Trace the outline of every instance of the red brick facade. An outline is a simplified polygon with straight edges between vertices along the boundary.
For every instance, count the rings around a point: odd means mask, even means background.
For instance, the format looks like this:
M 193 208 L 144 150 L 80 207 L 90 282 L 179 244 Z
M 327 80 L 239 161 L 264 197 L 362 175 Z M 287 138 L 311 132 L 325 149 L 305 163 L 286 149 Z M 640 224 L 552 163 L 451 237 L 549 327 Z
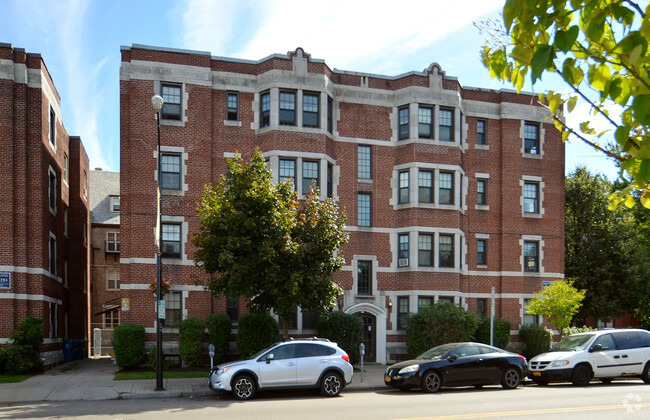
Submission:
M 0 217 L 0 229 L 6 237 L 0 244 L 0 310 L 4 315 L 0 323 L 0 345 L 8 343 L 11 333 L 26 316 L 44 318 L 44 345 L 42 357 L 47 365 L 63 360 L 62 343 L 64 339 L 88 339 L 88 297 L 87 293 L 88 261 L 87 237 L 89 224 L 88 199 L 88 158 L 80 138 L 68 135 L 61 119 L 60 98 L 41 56 L 4 44 L 0 44 L 0 164 L 7 181 L 0 186 L 0 194 L 4 201 Z
M 298 192 L 310 178 L 317 178 L 323 196 L 331 195 L 347 213 L 350 242 L 343 249 L 347 266 L 333 277 L 345 290 L 338 309 L 364 317 L 368 357 L 382 363 L 405 354 L 404 329 L 398 327 L 399 312 L 416 312 L 419 305 L 447 299 L 470 310 L 488 313 L 492 287 L 496 298 L 496 317 L 510 319 L 514 334 L 522 322 L 524 299 L 532 298 L 545 282 L 564 277 L 564 144 L 534 97 L 511 92 L 464 88 L 434 64 L 423 71 L 392 77 L 333 70 L 320 60 L 314 60 L 301 49 L 256 61 L 209 57 L 206 53 L 134 45 L 122 48 L 121 88 L 121 267 L 122 291 L 131 298 L 131 310 L 121 320 L 143 324 L 154 341 L 154 300 L 147 286 L 155 277 L 155 198 L 158 160 L 156 122 L 150 99 L 155 94 L 168 95 L 168 103 L 177 102 L 178 117 L 162 114 L 160 132 L 164 166 L 163 177 L 173 176 L 175 187 L 162 190 L 162 218 L 180 233 L 180 255 L 163 259 L 163 277 L 171 280 L 181 299 L 182 316 L 203 319 L 210 313 L 225 311 L 225 299 L 214 300 L 194 282 L 204 276 L 194 265 L 188 236 L 199 228 L 195 210 L 205 184 L 216 180 L 225 171 L 227 157 L 239 152 L 247 159 L 256 146 L 265 154 L 276 178 L 292 173 Z M 314 334 L 312 324 L 298 314 L 293 333 Z M 230 120 L 227 110 L 228 93 L 239 100 Z M 165 342 L 170 346 L 178 329 L 165 328 Z M 480 245 L 485 262 L 477 263 Z M 486 144 L 478 144 L 480 130 Z

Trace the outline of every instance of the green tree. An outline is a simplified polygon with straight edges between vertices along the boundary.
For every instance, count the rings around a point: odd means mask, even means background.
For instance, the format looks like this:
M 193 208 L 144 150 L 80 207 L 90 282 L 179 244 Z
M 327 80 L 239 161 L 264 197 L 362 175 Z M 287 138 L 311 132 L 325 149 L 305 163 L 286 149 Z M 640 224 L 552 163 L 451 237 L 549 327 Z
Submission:
M 199 232 L 191 238 L 197 249 L 194 257 L 198 266 L 213 276 L 207 282 L 207 286 L 214 296 L 242 296 L 248 299 L 251 310 L 259 312 L 272 310 L 285 319 L 291 319 L 298 306 L 318 314 L 324 314 L 334 306 L 336 300 L 342 293 L 342 288 L 331 280 L 331 275 L 343 266 L 344 260 L 339 248 L 349 240 L 344 228 L 346 219 L 332 199 L 322 200 L 311 190 L 304 201 L 300 203 L 290 180 L 274 184 L 271 172 L 260 151 L 256 150 L 249 164 L 245 164 L 240 155 L 228 161 L 227 176 L 223 176 L 216 185 L 207 185 L 198 208 L 198 215 L 201 223 Z M 287 336 L 287 327 L 285 322 L 283 334 Z
M 569 280 L 557 280 L 545 288 L 539 293 L 541 297 L 538 296 L 532 299 L 526 309 L 531 314 L 542 316 L 557 328 L 561 335 L 564 328 L 570 326 L 574 315 L 577 313 L 585 296 L 585 290 L 579 290 L 573 286 L 573 281 Z
M 630 212 L 622 208 L 609 211 L 607 197 L 612 189 L 611 185 L 603 176 L 591 174 L 585 167 L 579 167 L 566 177 L 565 222 L 565 275 L 573 280 L 575 288 L 586 290 L 585 298 L 577 317 L 584 321 L 588 316 L 607 321 L 617 318 L 627 311 L 632 312 L 639 306 L 639 302 L 648 294 L 648 252 L 644 242 L 643 230 L 638 229 Z M 635 210 L 647 210 L 643 207 Z
M 571 92 L 566 96 L 550 90 L 539 97 L 548 106 L 557 127 L 563 134 L 563 139 L 577 138 L 616 160 L 623 176 L 629 177 L 630 184 L 610 196 L 612 208 L 623 202 L 628 208 L 634 205 L 633 191 L 638 191 L 641 203 L 650 208 L 650 53 L 648 49 L 650 26 L 646 12 L 631 0 L 506 0 L 503 10 L 503 19 L 507 42 L 501 45 L 484 45 L 481 59 L 494 77 L 511 83 L 519 92 L 529 74 L 533 86 L 545 74 L 556 74 Z M 590 123 L 591 116 L 576 127 L 568 127 L 562 116 L 564 109 L 571 114 L 579 100 L 589 105 L 594 116 L 602 117 L 610 127 L 606 131 L 596 132 Z M 600 145 L 600 137 L 609 133 L 614 145 L 606 148 Z

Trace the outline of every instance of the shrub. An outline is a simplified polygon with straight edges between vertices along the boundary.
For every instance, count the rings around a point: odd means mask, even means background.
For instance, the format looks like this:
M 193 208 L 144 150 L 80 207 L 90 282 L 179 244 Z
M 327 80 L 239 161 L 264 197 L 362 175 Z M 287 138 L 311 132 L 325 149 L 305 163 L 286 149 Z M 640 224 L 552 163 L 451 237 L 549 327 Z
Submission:
M 551 331 L 541 325 L 533 324 L 528 324 L 526 325 L 522 325 L 519 331 L 520 340 L 524 343 L 524 347 L 522 353 L 528 360 L 539 354 L 546 352 L 550 347 L 552 336 Z
M 151 368 L 152 370 L 156 371 L 157 369 L 157 347 L 155 344 L 150 350 L 148 354 L 148 364 Z M 169 362 L 165 359 L 164 358 L 164 353 L 163 355 L 162 366 L 163 370 L 165 370 L 169 368 Z
M 248 357 L 280 340 L 278 323 L 274 318 L 267 314 L 259 313 L 248 313 L 243 315 L 239 318 L 238 327 L 237 346 L 242 357 Z
M 205 323 L 208 330 L 208 342 L 215 346 L 215 352 L 214 361 L 215 365 L 220 363 L 226 361 L 229 351 L 229 339 L 231 330 L 232 322 L 230 318 L 227 314 L 210 314 L 206 319 Z
M 117 326 L 114 330 L 114 340 L 113 344 L 115 355 L 117 365 L 121 368 L 130 368 L 138 365 L 141 361 L 145 343 L 145 330 L 143 326 L 131 323 Z
M 494 328 L 493 345 L 502 349 L 506 349 L 508 346 L 510 338 L 511 324 L 507 320 L 495 318 L 494 321 Z M 475 341 L 486 344 L 490 344 L 490 318 L 484 317 L 480 317 L 479 319 L 477 328 L 474 334 Z
M 341 312 L 336 311 L 330 313 L 326 316 L 320 317 L 317 325 L 318 335 L 338 344 L 349 355 L 351 364 L 359 363 L 361 359 L 359 350 L 359 346 L 362 341 L 363 327 L 363 323 L 359 317 Z
M 0 359 L 5 359 L 0 364 L 4 363 L 4 371 L 8 373 L 17 374 L 22 374 L 40 370 L 43 365 L 40 355 L 43 342 L 43 319 L 30 316 L 22 320 L 19 324 L 17 329 L 11 332 L 12 343 L 3 350 L 4 355 Z
M 8 357 L 7 353 L 7 349 L 5 346 L 4 348 L 0 348 L 0 374 L 4 374 L 6 371 L 7 357 Z
M 31 353 L 31 349 L 29 346 L 12 344 L 6 348 L 5 352 L 6 356 L 6 366 L 5 371 L 9 374 L 24 374 L 38 369 L 42 367 L 42 363 L 35 363 L 34 359 L 30 357 L 25 357 L 26 354 Z
M 191 317 L 182 321 L 179 328 L 179 332 L 180 336 L 179 341 L 179 351 L 181 360 L 189 366 L 200 366 L 202 361 L 203 353 L 202 344 L 205 331 L 205 327 L 201 321 L 196 318 Z
M 448 302 L 444 302 L 423 308 L 419 313 L 410 314 L 406 329 L 407 350 L 409 357 L 413 358 L 431 348 L 445 343 L 454 342 L 470 341 L 477 327 L 478 319 L 476 315 Z

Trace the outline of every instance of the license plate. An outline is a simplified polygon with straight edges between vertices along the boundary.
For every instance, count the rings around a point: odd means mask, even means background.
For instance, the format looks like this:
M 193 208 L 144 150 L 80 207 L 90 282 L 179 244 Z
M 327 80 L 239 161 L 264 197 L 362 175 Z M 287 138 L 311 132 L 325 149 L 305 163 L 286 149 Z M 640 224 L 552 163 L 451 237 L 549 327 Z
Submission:
M 385 378 L 385 382 L 389 382 L 391 381 L 391 377 L 387 375 L 385 375 L 384 380 Z
M 541 376 L 541 373 L 539 372 L 533 372 L 533 376 Z

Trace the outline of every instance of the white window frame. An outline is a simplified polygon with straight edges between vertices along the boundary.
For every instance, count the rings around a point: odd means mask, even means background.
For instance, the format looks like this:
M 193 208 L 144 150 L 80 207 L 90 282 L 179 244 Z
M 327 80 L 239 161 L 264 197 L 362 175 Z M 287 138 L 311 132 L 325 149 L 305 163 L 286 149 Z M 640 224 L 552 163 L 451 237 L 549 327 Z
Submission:
M 531 218 L 541 218 L 545 215 L 544 202 L 544 194 L 545 184 L 542 177 L 534 176 L 523 175 L 520 181 L 521 193 L 520 199 L 521 213 L 522 217 Z M 538 195 L 537 199 L 538 203 L 538 211 L 535 213 L 529 213 L 525 211 L 525 201 L 524 197 L 525 191 L 525 183 L 533 183 L 537 184 L 538 188 Z
M 536 235 L 523 235 L 520 240 L 520 261 L 522 273 L 526 276 L 537 276 L 541 275 L 545 272 L 543 263 L 544 259 L 544 242 L 542 236 Z M 525 269 L 525 265 L 524 246 L 525 242 L 537 242 L 538 246 L 538 271 L 534 272 L 526 271 Z
M 538 159 L 542 159 L 544 154 L 544 130 L 543 125 L 541 122 L 522 120 L 520 128 L 521 150 L 522 156 L 526 158 Z M 525 129 L 526 125 L 536 125 L 538 129 L 538 143 L 539 151 L 535 154 L 527 153 L 525 145 Z
M 120 251 L 120 232 L 107 232 L 106 235 L 106 244 L 105 249 L 107 253 L 119 253 Z M 110 249 L 111 247 L 111 243 L 112 245 L 112 249 Z
M 48 206 L 50 213 L 56 216 L 57 212 L 58 186 L 58 181 L 57 177 L 56 172 L 52 167 L 48 165 L 48 175 L 47 173 L 48 181 Z M 52 186 L 52 180 L 54 180 L 54 186 Z M 52 202 L 54 202 L 54 207 L 52 206 Z
M 188 166 L 187 162 L 188 160 L 188 153 L 186 153 L 184 147 L 168 146 L 161 146 L 160 151 L 161 155 L 168 155 L 175 154 L 180 156 L 180 189 L 161 189 L 161 194 L 168 196 L 184 196 L 189 189 L 189 187 L 186 181 Z M 156 168 L 154 171 L 154 177 L 157 183 L 158 180 L 160 164 L 158 154 L 158 150 L 153 150 L 153 157 L 156 162 Z
M 118 213 L 120 212 L 120 197 L 119 195 L 117 196 L 111 196 L 110 198 L 110 202 L 111 212 Z M 115 205 L 117 202 L 117 206 Z
M 120 272 L 119 267 L 106 267 L 106 291 L 115 291 L 120 290 Z M 111 287 L 111 282 L 114 282 L 114 287 Z
M 48 261 L 48 270 L 56 279 L 57 271 L 57 239 L 55 233 L 49 232 L 48 244 L 48 248 L 49 252 L 48 253 L 49 260 Z
M 373 255 L 355 255 L 353 258 L 351 263 L 353 276 L 353 285 L 354 295 L 358 297 L 374 297 L 378 295 L 377 282 L 377 277 L 378 263 L 377 256 Z M 371 279 L 371 295 L 358 295 L 358 261 L 370 261 L 371 263 L 372 274 Z

